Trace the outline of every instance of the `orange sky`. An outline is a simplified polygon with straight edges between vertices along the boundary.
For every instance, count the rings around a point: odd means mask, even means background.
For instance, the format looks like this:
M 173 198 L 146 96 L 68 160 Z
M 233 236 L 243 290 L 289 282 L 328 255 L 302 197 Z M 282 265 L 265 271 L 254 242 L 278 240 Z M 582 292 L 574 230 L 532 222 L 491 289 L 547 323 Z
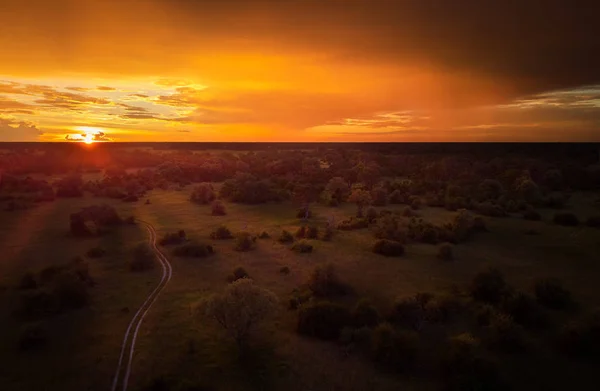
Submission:
M 576 53 L 566 52 L 572 61 L 564 66 L 542 61 L 551 53 L 572 48 L 553 36 L 544 41 L 541 25 L 522 32 L 523 42 L 490 23 L 489 33 L 473 34 L 472 18 L 461 21 L 459 14 L 441 17 L 434 11 L 405 2 L 401 9 L 387 8 L 393 2 L 356 0 L 343 7 L 306 0 L 259 1 L 157 0 L 63 0 L 51 1 L 4 0 L 0 18 L 0 141 L 60 141 L 94 133 L 96 140 L 133 141 L 541 141 L 598 141 L 600 137 L 600 86 L 595 73 L 577 67 Z M 572 28 L 565 33 L 578 39 L 580 31 Z

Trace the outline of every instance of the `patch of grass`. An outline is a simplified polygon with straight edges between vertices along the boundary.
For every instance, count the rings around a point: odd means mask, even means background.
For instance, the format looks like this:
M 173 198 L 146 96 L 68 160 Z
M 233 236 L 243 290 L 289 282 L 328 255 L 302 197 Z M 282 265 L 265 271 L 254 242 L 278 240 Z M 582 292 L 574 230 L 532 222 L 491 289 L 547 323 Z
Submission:
M 176 256 L 183 257 L 187 257 L 202 258 L 207 257 L 214 254 L 214 248 L 210 245 L 199 243 L 188 243 L 183 245 L 182 245 L 175 248 L 172 253 Z
M 141 243 L 134 248 L 133 253 L 132 259 L 129 264 L 130 271 L 139 272 L 149 270 L 154 268 L 155 264 L 156 255 L 155 254 L 146 243 Z

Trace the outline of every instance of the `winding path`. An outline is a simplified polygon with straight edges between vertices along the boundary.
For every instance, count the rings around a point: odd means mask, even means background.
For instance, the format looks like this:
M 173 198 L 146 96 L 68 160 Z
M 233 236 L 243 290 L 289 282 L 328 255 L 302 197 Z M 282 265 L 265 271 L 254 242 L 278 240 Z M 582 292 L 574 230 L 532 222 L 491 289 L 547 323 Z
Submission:
M 131 369 L 137 336 L 140 327 L 144 318 L 153 304 L 156 300 L 161 292 L 171 279 L 172 273 L 172 268 L 167 258 L 158 248 L 156 242 L 157 238 L 157 234 L 153 226 L 147 222 L 140 220 L 136 221 L 145 225 L 149 233 L 149 243 L 162 267 L 162 277 L 160 281 L 153 291 L 152 291 L 138 310 L 130 322 L 124 336 L 117 368 L 114 377 L 111 390 L 116 391 L 119 383 L 121 373 L 123 373 L 121 381 L 123 391 L 127 390 Z M 127 349 L 130 352 L 126 358 Z

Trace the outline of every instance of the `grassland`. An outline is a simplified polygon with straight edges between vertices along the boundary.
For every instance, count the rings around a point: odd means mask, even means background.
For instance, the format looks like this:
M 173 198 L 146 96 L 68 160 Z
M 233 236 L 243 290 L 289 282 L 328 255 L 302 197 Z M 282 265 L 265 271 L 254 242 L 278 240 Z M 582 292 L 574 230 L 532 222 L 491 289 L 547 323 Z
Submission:
M 455 262 L 443 262 L 436 258 L 437 246 L 422 244 L 410 244 L 402 258 L 379 257 L 371 252 L 372 235 L 366 230 L 336 232 L 332 242 L 314 241 L 315 251 L 310 254 L 298 254 L 273 239 L 260 239 L 256 250 L 236 253 L 232 240 L 209 240 L 210 231 L 223 223 L 233 231 L 267 232 L 276 238 L 283 228 L 293 232 L 302 224 L 295 216 L 295 206 L 288 202 L 253 206 L 226 203 L 227 216 L 211 216 L 210 207 L 190 204 L 188 188 L 180 191 L 154 190 L 148 194 L 152 204 L 105 201 L 116 207 L 122 216 L 132 215 L 151 223 L 160 235 L 182 229 L 191 237 L 212 244 L 217 252 L 214 256 L 202 259 L 170 257 L 174 272 L 173 278 L 146 318 L 139 335 L 129 389 L 140 390 L 158 377 L 176 378 L 175 384 L 211 387 L 220 390 L 352 390 L 435 389 L 435 384 L 426 380 L 384 375 L 359 357 L 347 356 L 335 345 L 303 338 L 294 333 L 296 315 L 285 308 L 291 291 L 304 283 L 316 265 L 334 263 L 342 280 L 354 287 L 358 297 L 368 297 L 384 313 L 397 297 L 413 295 L 418 292 L 441 292 L 467 283 L 478 272 L 493 266 L 504 272 L 507 280 L 517 288 L 530 292 L 535 280 L 544 277 L 559 277 L 580 303 L 589 309 L 600 305 L 600 291 L 596 286 L 600 268 L 600 230 L 584 227 L 570 228 L 554 225 L 550 222 L 553 211 L 542 210 L 543 222 L 525 221 L 518 217 L 486 218 L 490 232 L 478 235 L 472 241 L 455 246 Z M 156 283 L 158 272 L 131 273 L 127 267 L 132 247 L 147 239 L 142 227 L 125 226 L 104 237 L 76 240 L 67 235 L 69 214 L 99 201 L 89 197 L 81 199 L 61 199 L 25 211 L 0 212 L 0 247 L 2 251 L 0 266 L 0 325 L 0 379 L 5 390 L 108 390 L 111 381 L 124 331 L 133 313 Z M 92 306 L 44 321 L 49 331 L 49 346 L 41 352 L 19 352 L 15 346 L 21 326 L 10 314 L 17 292 L 14 288 L 24 272 L 63 263 L 95 246 L 101 246 L 108 250 L 107 257 L 89 260 L 92 275 L 98 284 L 92 289 Z M 258 285 L 274 291 L 283 302 L 276 320 L 264 330 L 254 367 L 242 366 L 235 360 L 234 348 L 212 325 L 201 321 L 195 313 L 195 305 L 208 293 L 221 291 L 227 284 L 226 278 L 237 265 L 242 265 Z M 525 382 L 538 377 L 528 376 L 529 372 L 554 370 L 551 384 L 530 384 L 535 389 L 562 384 L 581 389 L 593 372 L 579 369 L 571 373 L 567 362 L 548 353 L 547 362 L 526 367 L 516 358 L 506 369 Z M 355 214 L 355 206 L 346 204 L 336 208 L 317 206 L 313 207 L 314 219 L 324 225 L 328 217 L 340 221 Z M 424 219 L 434 222 L 446 221 L 456 213 L 436 208 L 426 208 L 418 211 Z M 591 196 L 577 195 L 571 201 L 574 211 L 584 216 L 592 214 Z M 289 276 L 279 273 L 282 266 L 291 268 Z M 526 235 L 527 230 L 535 230 L 538 235 Z M 392 211 L 404 206 L 388 206 Z

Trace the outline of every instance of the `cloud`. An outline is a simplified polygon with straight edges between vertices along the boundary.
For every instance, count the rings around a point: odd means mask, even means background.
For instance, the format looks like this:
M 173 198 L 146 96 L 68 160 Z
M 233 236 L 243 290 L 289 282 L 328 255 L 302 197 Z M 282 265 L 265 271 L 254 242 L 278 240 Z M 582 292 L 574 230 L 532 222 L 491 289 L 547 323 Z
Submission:
M 96 90 L 101 91 L 116 91 L 116 88 L 111 87 L 107 86 L 98 86 L 96 89 Z
M 187 86 L 193 84 L 192 82 L 186 80 L 178 79 L 168 79 L 164 78 L 156 81 L 155 84 L 160 86 L 173 87 L 182 87 Z
M 29 114 L 33 113 L 35 106 L 18 101 L 13 99 L 7 98 L 0 96 L 0 113 L 10 114 L 11 113 L 21 113 L 21 114 L 25 113 Z
M 65 87 L 65 89 L 74 91 L 83 92 L 89 91 L 93 90 L 91 88 L 81 87 Z
M 17 121 L 10 118 L 0 117 L 0 141 L 7 142 L 34 141 L 39 141 L 39 137 L 44 133 L 33 124 L 23 121 Z
M 92 136 L 92 141 L 97 142 L 103 142 L 114 141 L 103 132 L 97 132 L 95 133 L 88 133 Z M 87 139 L 88 134 L 82 133 L 78 133 L 80 134 L 68 134 L 64 137 L 66 141 L 81 142 Z
M 133 94 L 127 95 L 131 97 L 144 98 L 149 98 L 149 96 L 148 95 L 136 93 L 137 94 Z

